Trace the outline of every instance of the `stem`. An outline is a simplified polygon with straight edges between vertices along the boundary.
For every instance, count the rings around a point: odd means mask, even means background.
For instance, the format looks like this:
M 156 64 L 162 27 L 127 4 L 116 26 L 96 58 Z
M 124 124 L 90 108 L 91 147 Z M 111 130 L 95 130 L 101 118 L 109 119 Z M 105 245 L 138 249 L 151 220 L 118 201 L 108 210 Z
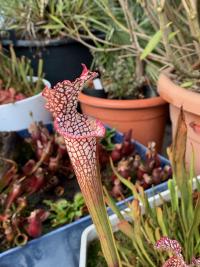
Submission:
M 136 49 L 137 56 L 136 57 L 136 76 L 140 78 L 144 75 L 144 70 L 142 61 L 140 59 L 140 53 L 141 49 L 140 45 L 138 41 L 137 35 L 135 33 L 135 26 L 139 27 L 138 26 L 130 12 L 130 7 L 127 0 L 126 1 L 120 0 L 119 1 L 119 2 L 124 13 L 124 14 L 127 24 L 129 31 L 130 39 L 133 49 Z
M 162 8 L 158 6 L 157 9 L 158 9 L 160 25 L 160 29 L 162 30 L 163 34 L 163 41 L 166 51 L 168 60 L 171 60 L 173 63 L 175 67 L 179 72 L 183 74 L 187 77 L 192 78 L 200 78 L 200 74 L 195 72 L 195 73 L 190 69 L 188 69 L 188 70 L 183 67 L 182 66 L 177 60 L 174 56 L 174 54 L 169 43 L 168 35 L 168 31 L 167 26 L 166 19 L 164 11 L 164 7 L 162 7 Z
M 97 149 L 97 140 L 105 135 L 105 129 L 103 125 L 100 121 L 88 117 L 77 112 L 78 94 L 86 82 L 93 79 L 97 76 L 97 73 L 89 71 L 83 63 L 83 70 L 79 78 L 77 78 L 74 82 L 64 81 L 62 83 L 58 83 L 53 89 L 45 88 L 42 95 L 49 100 L 48 101 L 45 107 L 52 112 L 55 119 L 54 124 L 56 130 L 64 137 L 67 150 L 85 201 L 97 230 L 104 255 L 109 267 L 121 267 L 121 265 L 117 249 L 114 241 L 114 237 L 112 231 L 104 203 L 102 186 L 101 181 L 99 165 Z
M 117 249 L 115 245 L 114 238 L 104 202 L 103 195 L 103 190 L 101 182 L 96 141 L 96 138 L 90 137 L 92 138 L 74 139 L 70 139 L 66 138 L 65 140 L 68 151 L 79 185 L 87 206 L 90 214 L 95 225 L 100 241 L 103 253 L 109 267 L 120 267 L 121 265 Z M 82 142 L 87 147 L 88 145 L 89 151 L 85 148 L 83 151 L 83 147 Z M 74 148 L 81 153 L 75 152 L 73 148 Z M 85 162 L 83 159 L 86 157 Z
M 199 57 L 200 59 L 200 45 L 199 47 L 200 41 L 200 30 L 199 26 L 198 15 L 196 11 L 197 5 L 196 0 L 192 0 L 186 1 L 187 0 L 182 0 L 182 2 L 187 14 L 189 25 L 191 32 L 197 40 L 198 41 L 194 41 L 194 43 L 196 50 L 197 54 Z M 187 2 L 189 3 L 186 3 Z
M 52 138 L 48 143 L 46 147 L 43 151 L 41 157 L 34 167 L 28 175 L 32 175 L 41 165 L 49 154 L 52 144 L 52 140 L 53 142 Z
M 141 5 L 144 10 L 144 11 L 149 19 L 155 31 L 158 29 L 159 25 L 159 24 L 156 18 L 155 19 L 155 15 L 152 11 L 151 5 L 152 7 L 153 5 L 153 3 L 147 3 L 147 1 L 145 0 L 146 1 L 139 0 L 140 5 Z

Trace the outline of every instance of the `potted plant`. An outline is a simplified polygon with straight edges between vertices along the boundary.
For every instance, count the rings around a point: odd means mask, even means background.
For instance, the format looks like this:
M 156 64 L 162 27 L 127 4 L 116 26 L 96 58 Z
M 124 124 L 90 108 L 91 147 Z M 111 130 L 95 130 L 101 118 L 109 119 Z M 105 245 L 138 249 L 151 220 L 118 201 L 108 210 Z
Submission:
M 71 195 L 70 199 L 59 199 L 64 197 L 67 193 L 79 190 L 78 186 L 74 177 L 62 136 L 52 133 L 45 127 L 40 124 L 33 124 L 29 129 L 29 134 L 25 131 L 20 131 L 18 134 L 29 139 L 23 141 L 13 133 L 2 133 L 2 139 L 0 139 L 0 148 L 4 153 L 0 153 L 0 157 L 4 164 L 0 164 L 1 181 L 0 186 L 2 200 L 1 205 L 0 227 L 2 232 L 1 249 L 12 248 L 0 253 L 0 261 L 1 265 L 13 265 L 15 260 L 28 266 L 33 263 L 40 265 L 47 264 L 50 266 L 56 264 L 62 259 L 64 264 L 68 264 L 71 266 L 77 266 L 78 262 L 80 239 L 81 234 L 84 228 L 91 223 L 91 218 L 87 216 L 71 223 L 72 219 L 84 215 L 83 210 L 83 200 L 79 197 L 76 202 L 71 202 L 73 196 Z M 165 169 L 169 162 L 156 154 L 154 145 L 147 150 L 140 144 L 131 141 L 131 135 L 129 131 L 124 137 L 120 134 L 116 134 L 110 130 L 102 141 L 102 145 L 98 147 L 101 166 L 101 170 L 105 169 L 105 159 L 109 164 L 108 157 L 109 153 L 114 160 L 116 165 L 123 173 L 122 163 L 125 163 L 123 158 L 126 156 L 127 163 L 129 154 L 130 164 L 135 157 L 134 165 L 139 164 L 136 170 L 141 170 L 138 182 L 145 188 L 149 187 L 152 183 L 157 184 L 167 179 Z M 119 188 L 121 184 L 111 183 L 113 176 L 108 169 L 107 176 L 111 176 L 110 182 L 110 189 L 117 200 L 120 199 L 116 191 L 117 184 Z M 42 233 L 48 232 L 54 226 L 59 226 L 65 223 L 69 223 L 39 238 L 37 237 Z M 166 186 L 166 182 L 154 188 L 161 192 Z M 54 91 L 63 84 L 59 82 L 55 89 L 48 89 Z M 49 249 L 54 249 L 54 254 L 49 255 Z M 129 167 L 127 180 L 130 179 L 130 165 Z M 80 79 L 79 77 L 75 82 L 70 84 L 77 84 Z M 128 200 L 124 199 L 119 205 L 121 205 Z M 150 178 L 150 168 L 152 173 L 156 171 Z M 120 187 L 120 195 L 124 191 Z M 151 194 L 153 190 L 149 189 L 148 193 Z M 21 247 L 14 247 L 17 243 Z M 146 180 L 142 179 L 145 174 Z M 116 146 L 113 141 L 117 142 Z M 163 176 L 162 180 L 161 171 Z
M 154 35 L 155 30 L 142 10 L 139 4 L 135 2 L 121 1 L 112 1 L 108 2 L 102 1 L 93 1 L 102 14 L 93 22 L 93 29 L 100 29 L 104 34 L 105 38 L 99 38 L 94 35 L 88 25 L 91 18 L 90 16 L 88 23 L 84 23 L 84 31 L 81 35 L 76 28 L 70 31 L 72 36 L 86 45 L 88 44 L 83 40 L 88 37 L 93 43 L 93 45 L 88 45 L 94 56 L 94 67 L 100 71 L 102 84 L 109 98 L 99 98 L 86 94 L 84 89 L 79 98 L 83 113 L 96 117 L 120 131 L 125 132 L 132 127 L 135 139 L 146 145 L 149 140 L 154 140 L 158 145 L 158 149 L 161 149 L 167 111 L 167 105 L 153 90 L 160 67 L 162 67 L 162 63 L 166 61 L 163 55 L 162 47 L 156 47 L 154 52 L 150 49 L 151 54 L 150 58 L 140 59 L 144 48 L 151 38 L 150 35 Z M 66 25 L 66 31 L 69 30 Z
M 90 220 L 88 217 L 82 219 L 82 224 L 75 222 L 71 225 L 70 223 L 87 214 L 82 196 L 78 193 L 79 189 L 75 179 L 63 140 L 60 136 L 49 132 L 43 125 L 34 123 L 29 128 L 29 136 L 27 131 L 20 132 L 21 136 L 26 134 L 26 138 L 20 137 L 19 133 L 12 132 L 0 133 L 0 197 L 2 201 L 0 205 L 0 226 L 1 230 L 0 245 L 0 264 L 3 266 L 13 266 L 17 260 L 19 266 L 22 261 L 27 262 L 25 266 L 29 266 L 34 261 L 42 265 L 45 261 L 51 263 L 51 257 L 47 257 L 48 249 L 58 239 L 57 247 L 60 253 L 56 260 L 58 261 L 62 255 L 71 266 L 75 266 L 77 252 L 79 243 L 79 234 Z M 48 233 L 53 230 L 55 230 L 45 237 L 37 238 L 42 234 Z M 71 250 L 71 253 L 65 255 L 65 250 Z M 68 223 L 67 227 L 59 227 Z M 63 233 L 66 239 L 62 239 Z M 64 248 L 63 244 L 64 240 L 66 244 Z M 31 258 L 27 255 L 31 254 Z
M 170 239 L 178 240 L 177 233 L 170 234 L 171 229 L 167 221 L 167 217 L 161 206 L 164 202 L 170 205 L 172 204 L 172 197 L 173 191 L 169 189 L 150 198 L 145 198 L 141 197 L 142 203 L 140 207 L 138 205 L 139 201 L 137 197 L 133 200 L 132 204 L 135 209 L 133 212 L 132 216 L 130 208 L 120 212 L 115 206 L 114 214 L 116 212 L 117 214 L 111 215 L 110 218 L 113 230 L 116 234 L 116 238 L 119 250 L 125 259 L 124 265 L 122 260 L 122 266 L 127 266 L 125 264 L 133 264 L 137 261 L 139 266 L 161 266 L 166 260 L 167 262 L 167 253 L 158 254 L 154 246 L 164 235 L 167 241 L 167 236 L 170 236 Z M 101 266 L 102 267 L 107 266 L 103 257 L 100 247 L 96 230 L 94 225 L 91 225 L 85 229 L 82 234 L 79 267 Z M 200 266 L 194 263 L 194 256 L 199 257 L 199 251 L 195 249 L 195 252 L 190 252 L 190 256 L 186 255 L 187 245 L 184 248 L 183 256 L 179 258 L 182 258 L 195 265 L 176 265 L 179 266 Z M 155 212 L 156 212 L 154 219 L 160 222 L 156 222 L 154 226 L 150 225 L 149 222 L 154 218 L 150 215 Z M 138 227 L 138 223 L 141 223 L 141 231 L 137 230 L 137 235 L 135 232 Z M 134 221 L 133 228 L 127 221 L 131 222 Z M 143 201 L 147 201 L 149 208 L 145 205 Z M 169 186 L 175 185 L 170 180 Z M 145 216 L 145 213 L 149 212 L 149 216 Z M 139 217 L 136 216 L 138 211 Z M 172 227 L 177 228 L 174 224 Z M 177 256 L 174 251 L 173 255 Z M 156 227 L 158 231 L 155 231 Z M 163 266 L 169 266 L 167 265 L 162 265 Z M 170 210 L 168 206 L 168 211 Z M 177 199 L 175 200 L 181 201 Z
M 184 161 L 184 155 L 186 147 L 186 138 L 187 130 L 185 120 L 181 113 L 178 124 L 172 151 L 170 151 L 170 156 L 173 164 L 174 178 L 168 182 L 168 189 L 160 194 L 149 198 L 145 195 L 142 188 L 136 188 L 134 185 L 126 183 L 132 190 L 134 197 L 133 201 L 128 206 L 128 208 L 121 213 L 113 201 L 105 190 L 105 198 L 107 203 L 113 210 L 115 214 L 110 217 L 115 232 L 116 242 L 120 257 L 119 263 L 115 266 L 161 266 L 165 267 L 170 266 L 200 266 L 199 256 L 200 252 L 198 242 L 200 233 L 199 228 L 200 224 L 199 213 L 200 208 L 199 197 L 199 177 L 194 179 L 192 166 L 190 174 L 186 172 Z M 82 236 L 80 260 L 79 267 L 94 266 L 107 266 L 100 249 L 98 240 L 89 245 L 88 241 L 93 241 L 97 237 L 94 224 L 85 230 Z M 119 176 L 119 179 L 125 180 Z
M 105 132 L 105 129 L 102 123 L 98 120 L 79 113 L 77 111 L 78 94 L 85 82 L 89 81 L 95 77 L 98 73 L 90 72 L 85 65 L 81 76 L 73 82 L 67 81 L 66 80 L 57 84 L 53 89 L 45 88 L 43 94 L 47 101 L 46 108 L 51 111 L 54 118 L 54 125 L 57 132 L 63 136 L 65 144 L 67 148 L 68 154 L 75 172 L 81 191 L 92 219 L 97 224 L 98 232 L 103 234 L 101 241 L 107 260 L 111 266 L 116 266 L 115 264 L 118 259 L 118 254 L 116 250 L 113 246 L 114 244 L 113 235 L 110 226 L 103 200 L 103 195 L 100 174 L 100 167 L 98 159 L 99 157 L 98 152 L 99 148 L 98 143 L 98 139 L 104 136 Z
M 66 25 L 70 28 L 74 28 L 74 24 L 81 32 L 83 28 L 84 17 L 89 17 L 93 13 L 99 14 L 94 8 L 93 1 L 73 1 L 63 0 L 59 2 L 50 0 L 46 1 L 22 1 L 16 0 L 18 1 L 1 1 L 1 39 L 4 47 L 8 47 L 9 44 L 13 44 L 17 56 L 21 56 L 23 55 L 31 59 L 34 74 L 36 75 L 38 62 L 41 57 L 44 63 L 44 69 L 45 77 L 54 85 L 61 80 L 68 79 L 74 80 L 76 78 L 81 70 L 80 64 L 84 62 L 90 65 L 92 60 L 92 57 L 87 47 L 86 47 L 72 38 L 68 32 L 64 31 Z
M 50 113 L 44 109 L 44 104 L 45 102 L 41 94 L 41 90 L 46 86 L 50 87 L 50 84 L 47 80 L 43 79 L 42 68 L 42 61 L 39 62 L 38 69 L 38 77 L 33 76 L 33 71 L 30 65 L 30 61 L 22 57 L 21 59 L 17 58 L 14 51 L 12 47 L 10 48 L 11 57 L 7 56 L 1 48 L 0 55 L 1 68 L 0 71 L 0 79 L 1 83 L 0 88 L 0 118 L 1 122 L 0 127 L 0 131 L 15 131 L 24 129 L 29 127 L 30 124 L 34 121 L 43 121 L 43 123 L 50 123 L 52 119 Z
M 161 97 L 170 104 L 170 114 L 172 125 L 173 136 L 174 136 L 180 108 L 183 108 L 186 118 L 186 122 L 188 127 L 187 144 L 186 161 L 188 168 L 190 163 L 190 156 L 193 149 L 195 152 L 195 169 L 197 173 L 200 171 L 199 161 L 200 157 L 198 152 L 200 147 L 199 128 L 200 117 L 199 104 L 200 99 L 199 90 L 199 80 L 200 76 L 199 69 L 199 46 L 200 48 L 199 35 L 200 30 L 199 21 L 199 1 L 186 1 L 158 1 L 157 2 L 153 1 L 146 3 L 153 13 L 160 27 L 160 31 L 163 41 L 163 43 L 169 63 L 171 63 L 167 66 L 171 68 L 161 72 L 158 82 L 158 91 Z
M 0 143 L 4 147 L 3 152 L 7 152 L 0 156 L 4 162 L 3 167 L 4 174 L 0 184 L 2 201 L 1 206 L 2 213 L 0 217 L 2 234 L 2 241 L 7 246 L 12 247 L 16 241 L 22 245 L 32 238 L 38 236 L 44 228 L 43 220 L 47 220 L 48 213 L 51 212 L 51 222 L 57 226 L 58 220 L 62 223 L 66 222 L 67 217 L 71 222 L 73 216 L 80 216 L 82 206 L 72 208 L 71 203 L 66 203 L 66 200 L 58 203 L 52 203 L 53 192 L 56 191 L 59 197 L 63 192 L 63 187 L 58 175 L 66 183 L 66 187 L 71 191 L 69 184 L 65 175 L 70 176 L 71 168 L 65 147 L 65 139 L 55 134 L 50 134 L 47 129 L 41 126 L 32 125 L 29 130 L 31 135 L 29 139 L 32 149 L 27 149 L 19 140 L 5 139 Z M 82 231 L 91 221 L 91 217 L 85 217 L 77 221 L 62 227 L 40 238 L 31 241 L 25 246 L 11 249 L 0 254 L 0 265 L 13 265 L 14 261 L 27 266 L 33 263 L 39 265 L 48 264 L 48 266 L 55 265 L 62 259 L 65 265 L 65 261 L 71 266 L 77 266 L 80 235 Z M 134 145 L 136 150 L 140 153 L 142 158 L 147 153 L 142 145 L 138 144 L 137 142 L 133 144 L 130 140 L 130 133 L 126 137 L 121 146 L 115 146 L 111 141 L 111 135 L 107 136 L 102 145 L 113 149 L 113 160 L 118 154 L 118 158 L 132 151 Z M 92 74 L 85 68 L 82 76 L 78 78 L 73 82 L 65 81 L 59 84 L 52 89 L 46 87 L 44 93 L 46 97 L 50 97 L 61 90 L 63 85 L 67 85 L 66 92 L 70 98 L 71 94 L 73 95 L 77 85 L 82 86 L 87 79 L 86 73 Z M 15 157 L 15 152 L 12 145 L 14 142 L 21 150 L 19 157 L 21 162 L 16 164 L 13 158 L 8 159 L 10 150 Z M 158 157 L 153 148 L 153 158 L 148 158 L 150 166 L 159 160 L 162 165 L 169 163 Z M 167 184 L 155 187 L 159 191 L 164 189 Z M 84 119 L 86 117 L 73 111 L 72 116 L 80 116 Z M 73 105 L 77 103 L 78 94 L 75 98 L 71 98 Z M 39 201 L 46 197 L 49 198 L 44 204 Z M 52 110 L 52 100 L 46 104 Z M 122 140 L 122 136 L 118 134 L 118 143 Z M 50 206 L 50 210 L 44 207 L 45 203 Z M 49 254 L 49 249 L 54 249 L 54 253 Z M 28 150 L 28 159 L 24 158 L 27 155 L 24 150 Z M 28 132 L 20 131 L 21 136 Z M 57 104 L 62 103 L 63 99 L 60 99 Z M 71 102 L 67 101 L 68 109 Z M 44 196 L 50 189 L 50 193 Z M 63 217 L 63 213 L 69 214 Z M 1 136 L 8 136 L 5 133 Z M 100 158 L 103 155 L 101 150 Z
M 29 127 L 29 130 L 20 131 L 20 135 L 23 139 L 19 137 L 19 133 L 9 133 L 0 135 L 0 175 L 1 179 L 0 188 L 1 191 L 0 196 L 5 198 L 1 203 L 0 228 L 2 232 L 1 244 L 0 265 L 13 266 L 16 261 L 20 263 L 24 262 L 25 266 L 29 266 L 32 262 L 41 266 L 48 263 L 48 266 L 57 265 L 61 260 L 60 266 L 69 265 L 73 267 L 78 266 L 80 240 L 82 231 L 91 223 L 91 218 L 87 214 L 83 200 L 77 192 L 79 192 L 79 188 L 68 157 L 63 138 L 59 135 L 49 130 L 41 124 L 34 124 Z M 107 176 L 107 183 L 104 178 L 104 183 L 115 199 L 119 200 L 123 193 L 126 198 L 120 201 L 119 205 L 121 208 L 130 198 L 126 189 L 124 192 L 123 184 L 120 187 L 120 195 L 118 189 L 116 192 L 116 183 L 111 183 L 109 176 L 113 179 L 107 156 L 108 152 L 114 160 L 117 169 L 123 160 L 116 161 L 116 153 L 119 149 L 120 143 L 127 148 L 127 136 L 125 141 L 122 135 L 117 133 L 113 136 L 114 132 L 109 130 L 99 147 L 99 156 L 101 169 L 101 173 Z M 4 218 L 3 213 L 7 202 L 7 210 L 11 211 L 10 215 L 14 215 L 17 209 L 17 226 L 23 219 L 23 225 L 19 225 L 20 232 L 16 235 L 16 229 L 13 225 L 14 220 L 11 220 L 10 228 L 13 229 L 5 236 L 4 232 L 8 227 L 4 229 L 2 223 Z M 157 185 L 157 182 L 162 180 L 158 177 L 153 190 L 150 188 L 146 191 L 149 196 L 155 191 L 160 192 L 166 188 L 166 182 Z M 149 152 L 140 144 L 134 141 L 134 149 L 143 159 Z M 160 156 L 160 163 L 163 169 L 168 165 L 168 161 Z M 54 253 L 49 256 L 49 249 L 54 249 Z M 23 208 L 19 211 L 18 207 L 22 204 L 24 204 Z M 105 168 L 105 157 L 107 162 L 107 168 Z M 134 155 L 130 155 L 127 159 L 131 159 Z M 38 215 L 39 210 L 41 215 L 46 215 L 41 217 Z M 112 135 L 115 140 L 109 140 Z M 138 180 L 138 182 L 143 182 L 141 178 Z M 150 164 L 149 159 L 145 162 Z M 117 146 L 112 142 L 117 142 Z M 109 151 L 105 150 L 105 145 Z M 151 183 L 151 178 L 147 180 Z M 140 183 L 146 189 L 144 184 Z M 13 191 L 15 183 L 15 190 Z

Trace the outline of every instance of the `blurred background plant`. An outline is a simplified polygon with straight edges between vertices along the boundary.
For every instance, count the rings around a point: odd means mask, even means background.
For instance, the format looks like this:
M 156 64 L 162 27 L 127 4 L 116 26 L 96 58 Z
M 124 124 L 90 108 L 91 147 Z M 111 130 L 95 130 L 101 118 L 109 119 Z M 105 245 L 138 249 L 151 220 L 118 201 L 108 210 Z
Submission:
M 13 0 L 4 1 L 0 0 L 0 4 L 1 8 L 0 13 L 0 37 L 3 47 L 8 48 L 8 44 L 13 44 L 17 56 L 25 56 L 31 59 L 31 65 L 34 69 L 34 73 L 36 76 L 38 62 L 41 57 L 44 63 L 43 70 L 47 79 L 54 85 L 60 81 L 67 79 L 69 80 L 73 80 L 78 76 L 81 71 L 81 63 L 84 62 L 88 67 L 91 66 L 92 56 L 88 48 L 75 40 L 65 29 L 65 25 L 71 29 L 75 27 L 75 24 L 81 33 L 83 30 L 81 23 L 84 19 L 92 16 L 92 14 L 100 15 L 92 0 L 26 0 Z
M 71 38 L 81 43 L 90 49 L 94 57 L 93 66 L 100 70 L 104 88 L 108 93 L 108 98 L 142 98 L 147 97 L 144 92 L 144 87 L 147 85 L 151 87 L 155 86 L 160 68 L 164 65 L 169 63 L 160 40 L 162 35 L 157 33 L 159 26 L 158 22 L 155 17 L 154 10 L 148 5 L 142 7 L 138 1 L 122 0 L 113 1 L 100 0 L 88 1 L 76 0 L 60 0 L 56 1 L 52 0 L 23 1 L 15 0 L 4 1 L 0 0 L 2 21 L 2 30 L 14 30 L 17 38 L 37 40 L 65 37 Z M 148 45 L 147 49 L 145 53 L 149 56 L 141 58 L 144 49 Z
M 197 0 L 175 0 L 177 1 L 169 0 L 152 0 L 148 1 L 144 0 L 139 0 L 140 3 L 145 11 L 149 10 L 149 14 L 148 16 L 152 23 L 159 25 L 160 30 L 159 30 L 163 43 L 167 59 L 173 67 L 175 71 L 171 76 L 175 80 L 183 87 L 190 88 L 195 91 L 200 92 L 199 86 L 200 84 L 200 73 L 199 69 L 200 65 L 200 2 Z
M 163 265 L 170 254 L 157 251 L 153 245 L 164 236 L 178 241 L 183 249 L 182 255 L 188 264 L 191 262 L 193 257 L 199 257 L 200 253 L 199 239 L 200 233 L 199 229 L 200 223 L 200 184 L 198 180 L 194 178 L 194 173 L 193 164 L 191 164 L 191 169 L 189 174 L 186 172 L 184 160 L 185 155 L 187 130 L 183 114 L 180 114 L 176 136 L 172 148 L 169 152 L 173 169 L 173 179 L 168 181 L 169 195 L 157 195 L 152 203 L 150 202 L 142 187 L 138 185 L 134 185 L 119 174 L 112 164 L 113 171 L 121 182 L 132 191 L 134 198 L 132 202 L 127 205 L 129 209 L 122 213 L 108 193 L 106 189 L 104 188 L 106 202 L 111 208 L 117 216 L 119 220 L 117 226 L 119 230 L 116 234 L 116 244 L 119 250 L 122 266 L 136 266 L 140 267 L 147 266 L 155 267 Z M 93 262 L 91 257 L 89 261 L 94 263 L 88 266 L 104 266 L 102 262 L 102 253 L 97 254 L 92 254 Z M 98 251 L 98 244 L 95 242 L 92 249 Z M 158 205 L 154 202 L 157 197 Z M 103 265 L 98 265 L 99 261 Z M 87 254 L 89 258 L 90 253 Z M 195 264 L 193 266 L 199 266 Z
M 44 85 L 42 80 L 43 76 L 42 68 L 43 70 L 43 64 L 42 60 L 39 60 L 37 77 L 36 81 L 33 77 L 33 70 L 30 64 L 30 60 L 26 59 L 25 57 L 17 58 L 14 50 L 12 46 L 10 46 L 10 56 L 5 52 L 1 46 L 0 49 L 0 62 L 1 66 L 0 71 L 0 104 L 5 104 L 11 102 L 17 101 L 40 92 Z
M 50 231 L 54 228 L 78 219 L 88 213 L 87 209 L 85 205 L 74 173 L 68 155 L 63 137 L 51 131 L 41 123 L 32 123 L 28 130 L 30 135 L 26 138 L 22 138 L 15 132 L 4 132 L 0 134 L 0 251 L 4 250 L 17 245 L 15 238 L 18 232 L 22 232 L 25 241 Z M 131 139 L 131 131 L 125 134 L 120 143 L 115 143 L 116 133 L 114 129 L 109 129 L 99 145 L 98 148 L 100 163 L 100 170 L 102 174 L 102 181 L 113 197 L 117 200 L 130 196 L 130 191 L 118 180 L 116 175 L 112 171 L 109 160 L 109 155 L 113 159 L 114 165 L 120 174 L 125 176 L 125 180 L 141 185 L 145 189 L 162 182 L 171 177 L 171 169 L 169 165 L 163 166 L 157 153 L 154 146 L 147 149 L 144 159 L 138 153 Z M 47 216 L 43 222 L 43 210 Z M 34 228 L 35 221 L 40 225 Z M 11 235 L 7 236 L 7 229 Z
M 49 218 L 51 221 L 52 227 L 54 227 L 65 224 L 65 223 L 69 223 L 78 218 L 82 217 L 84 213 L 85 203 L 83 197 L 81 193 L 77 193 L 74 197 L 73 202 L 65 199 L 59 199 L 58 201 L 44 200 L 44 202 L 48 207 L 49 205 L 49 211 L 50 213 Z
M 96 11 L 95 6 L 91 0 L 33 0 L 10 0 L 6 1 L 0 0 L 1 9 L 0 13 L 2 17 L 1 28 L 3 30 L 15 30 L 15 34 L 17 38 L 22 39 L 28 40 L 41 39 L 49 39 L 61 37 L 66 36 L 66 32 L 64 30 L 66 24 L 68 28 L 73 28 L 75 24 L 80 30 L 84 29 L 81 26 L 81 20 L 86 17 L 90 17 L 94 13 L 99 14 Z M 54 23 L 51 22 L 58 22 Z
M 39 123 L 33 123 L 29 128 L 29 135 L 26 139 L 21 137 L 15 132 L 0 133 L 0 252 L 18 245 L 23 245 L 30 240 L 52 230 L 52 227 L 57 227 L 66 222 L 70 222 L 79 218 L 87 213 L 81 194 L 75 195 L 79 190 L 68 156 L 63 138 L 54 133 L 50 133 L 46 127 Z
M 199 15 L 200 6 L 199 1 L 187 0 L 149 0 L 151 1 L 143 0 L 113 0 L 109 1 L 103 0 L 71 0 L 40 0 L 34 1 L 30 0 L 26 1 L 12 0 L 4 1 L 0 0 L 1 11 L 1 30 L 14 30 L 17 38 L 36 40 L 69 37 L 78 41 L 91 49 L 94 57 L 94 66 L 99 69 L 102 75 L 103 85 L 110 98 L 142 98 L 141 89 L 145 85 L 155 85 L 159 72 L 163 66 L 167 66 L 174 67 L 178 75 L 175 77 L 183 87 L 191 87 L 198 92 L 200 74 L 198 69 L 199 67 L 200 38 Z
M 116 1 L 95 0 L 92 5 L 96 8 L 96 12 L 91 12 L 90 16 L 83 16 L 79 23 L 67 24 L 64 20 L 52 17 L 52 27 L 60 27 L 60 31 L 64 31 L 68 35 L 91 49 L 94 57 L 94 66 L 100 70 L 104 88 L 109 93 L 109 97 L 114 98 L 142 98 L 141 89 L 144 85 L 155 84 L 160 69 L 163 65 L 168 63 L 165 57 L 162 44 L 158 44 L 160 39 L 156 35 L 148 47 L 148 58 L 142 59 L 140 57 L 144 49 L 158 29 L 158 24 L 152 24 L 137 1 L 120 0 Z M 95 32 L 102 32 L 101 37 L 95 34 Z M 88 44 L 88 40 L 93 41 Z

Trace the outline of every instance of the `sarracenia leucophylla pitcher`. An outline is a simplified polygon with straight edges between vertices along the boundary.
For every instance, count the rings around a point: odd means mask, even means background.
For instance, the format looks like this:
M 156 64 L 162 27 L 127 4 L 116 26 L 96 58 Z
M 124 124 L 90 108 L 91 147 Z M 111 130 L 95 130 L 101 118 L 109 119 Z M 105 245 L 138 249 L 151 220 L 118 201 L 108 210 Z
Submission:
M 115 245 L 112 231 L 107 214 L 103 198 L 103 193 L 100 174 L 98 157 L 97 144 L 98 140 L 103 137 L 105 133 L 105 129 L 102 123 L 96 119 L 91 118 L 77 112 L 77 105 L 79 92 L 87 81 L 94 79 L 98 74 L 94 72 L 90 72 L 84 64 L 81 76 L 73 82 L 67 80 L 60 82 L 52 89 L 46 87 L 43 92 L 43 95 L 47 100 L 46 108 L 51 111 L 54 118 L 54 123 L 55 129 L 65 138 L 66 147 L 83 195 L 90 214 L 97 230 L 101 244 L 103 253 L 109 267 L 116 267 L 120 266 L 118 253 Z

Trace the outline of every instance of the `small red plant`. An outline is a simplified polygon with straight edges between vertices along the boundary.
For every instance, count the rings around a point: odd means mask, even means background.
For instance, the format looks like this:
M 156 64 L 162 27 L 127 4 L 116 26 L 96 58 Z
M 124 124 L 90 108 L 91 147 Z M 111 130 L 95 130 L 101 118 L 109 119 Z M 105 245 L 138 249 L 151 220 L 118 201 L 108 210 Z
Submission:
M 116 144 L 115 143 L 114 148 L 110 154 L 110 156 L 119 175 L 128 180 L 129 180 L 139 186 L 141 186 L 145 189 L 149 188 L 153 185 L 159 184 L 167 180 L 172 177 L 172 170 L 170 165 L 161 166 L 161 161 L 158 154 L 156 150 L 156 146 L 155 142 L 149 142 L 146 153 L 145 158 L 142 158 L 137 152 L 131 139 L 131 130 L 125 134 L 122 143 Z M 120 181 L 116 181 L 117 176 L 112 173 L 110 177 L 106 172 L 105 176 L 106 180 L 110 180 L 114 187 L 110 191 L 112 196 L 119 199 L 122 195 L 127 194 L 123 187 L 120 183 Z
M 20 147 L 18 152 L 19 156 L 15 161 L 8 159 L 0 158 L 3 163 L 9 163 L 5 169 L 5 171 L 1 173 L 0 182 L 0 251 L 18 245 L 24 245 L 27 241 L 40 235 L 41 235 L 45 224 L 45 228 L 51 229 L 51 224 L 47 219 L 49 214 L 48 207 L 44 205 L 43 201 L 44 199 L 55 200 L 61 197 L 67 190 L 67 179 L 70 179 L 75 176 L 71 166 L 67 152 L 65 147 L 65 143 L 63 138 L 54 133 L 50 134 L 47 128 L 40 124 L 32 124 L 29 129 L 30 137 L 27 139 L 20 140 L 24 159 L 23 164 L 21 161 L 21 152 Z M 66 183 L 62 182 L 66 179 Z
M 33 70 L 31 66 L 31 61 L 23 56 L 19 58 L 16 56 L 15 51 L 12 45 L 9 46 L 9 56 L 0 43 L 0 62 L 1 66 L 0 71 L 0 105 L 4 104 L 13 103 L 34 95 L 40 92 L 43 88 L 43 83 L 42 79 L 43 77 L 42 66 L 43 64 L 41 59 L 39 59 L 38 66 L 38 70 L 37 72 L 38 78 L 36 81 L 33 77 Z
M 29 236 L 34 237 L 34 238 L 40 236 L 42 232 L 42 222 L 46 220 L 48 218 L 49 214 L 50 213 L 41 209 L 37 209 L 33 211 L 27 219 L 27 221 L 26 232 L 27 232 Z
M 11 103 L 21 100 L 25 99 L 27 97 L 24 94 L 16 92 L 17 91 L 13 88 L 12 87 L 6 90 L 5 89 L 1 89 L 1 86 L 0 88 L 0 104 L 4 104 Z M 0 80 L 0 85 L 2 84 Z

